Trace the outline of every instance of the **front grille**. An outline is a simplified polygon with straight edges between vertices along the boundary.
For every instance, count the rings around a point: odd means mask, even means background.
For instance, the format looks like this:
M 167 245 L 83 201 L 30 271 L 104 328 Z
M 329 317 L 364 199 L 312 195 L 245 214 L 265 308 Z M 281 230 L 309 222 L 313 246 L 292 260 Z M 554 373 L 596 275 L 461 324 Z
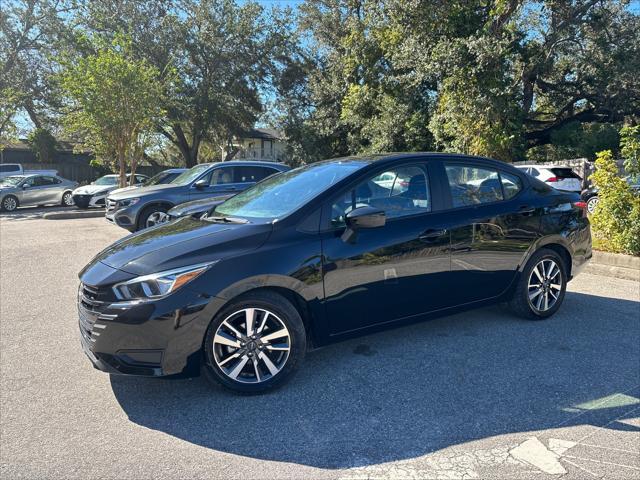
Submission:
M 91 201 L 92 195 L 79 195 L 75 194 L 77 195 L 73 195 L 74 203 L 79 206 L 85 207 L 89 205 L 90 201 Z
M 116 209 L 117 204 L 118 203 L 112 200 L 108 199 L 106 201 L 106 205 L 107 211 L 112 211 Z
M 101 321 L 113 319 L 116 316 L 103 313 L 112 302 L 116 300 L 115 296 L 110 288 L 98 287 L 91 286 L 84 284 L 80 284 L 78 295 L 78 304 L 79 326 L 82 344 L 90 351 L 93 345 L 100 334 L 108 326 Z

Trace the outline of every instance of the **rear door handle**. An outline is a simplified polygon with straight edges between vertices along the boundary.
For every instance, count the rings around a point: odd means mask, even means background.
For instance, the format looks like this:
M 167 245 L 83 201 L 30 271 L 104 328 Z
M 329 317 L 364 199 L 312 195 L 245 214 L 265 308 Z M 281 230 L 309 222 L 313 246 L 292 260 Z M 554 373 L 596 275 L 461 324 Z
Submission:
M 525 205 L 524 206 L 520 206 L 519 211 L 520 214 L 526 215 L 530 215 L 534 213 L 535 212 L 535 208 Z
M 447 234 L 447 230 L 445 229 L 430 229 L 426 231 L 418 238 L 422 241 L 424 241 L 428 242 L 433 241 Z

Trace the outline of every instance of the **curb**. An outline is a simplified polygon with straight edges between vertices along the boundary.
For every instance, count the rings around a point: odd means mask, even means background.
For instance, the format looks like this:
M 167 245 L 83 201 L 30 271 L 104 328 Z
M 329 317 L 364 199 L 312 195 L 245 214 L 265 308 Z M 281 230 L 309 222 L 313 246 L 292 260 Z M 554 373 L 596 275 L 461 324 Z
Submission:
M 584 269 L 585 273 L 589 273 L 597 275 L 601 275 L 640 282 L 640 257 L 636 257 L 631 255 L 618 254 L 598 251 L 593 251 L 593 256 L 591 260 Z
M 81 218 L 93 218 L 104 217 L 105 213 L 105 209 L 98 209 L 100 210 L 80 211 L 68 211 L 52 212 L 44 214 L 42 218 L 49 220 L 78 219 Z

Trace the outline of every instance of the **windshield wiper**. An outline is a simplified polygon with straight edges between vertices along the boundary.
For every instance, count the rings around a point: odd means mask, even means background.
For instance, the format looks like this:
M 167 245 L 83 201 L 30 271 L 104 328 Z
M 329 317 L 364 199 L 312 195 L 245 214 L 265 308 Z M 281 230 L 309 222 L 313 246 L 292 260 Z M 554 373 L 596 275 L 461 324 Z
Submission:
M 245 224 L 249 221 L 243 218 L 234 217 L 220 216 L 211 217 L 207 216 L 206 220 L 218 223 L 224 223 Z

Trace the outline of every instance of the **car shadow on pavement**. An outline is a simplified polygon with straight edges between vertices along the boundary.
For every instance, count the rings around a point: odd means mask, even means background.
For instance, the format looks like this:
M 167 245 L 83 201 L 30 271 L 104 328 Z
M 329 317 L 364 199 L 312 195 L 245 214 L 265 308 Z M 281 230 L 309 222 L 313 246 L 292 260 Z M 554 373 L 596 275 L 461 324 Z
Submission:
M 74 211 L 78 209 L 74 206 L 47 206 L 43 207 L 22 207 L 10 212 L 0 211 L 0 218 L 4 221 L 29 220 L 42 218 L 44 214 L 53 212 Z
M 132 422 L 208 448 L 259 459 L 296 463 L 322 468 L 359 467 L 418 457 L 451 446 L 498 435 L 580 425 L 595 425 L 613 429 L 640 431 L 620 420 L 638 416 L 640 397 L 638 362 L 640 355 L 640 303 L 568 292 L 562 310 L 550 320 L 539 322 L 522 321 L 498 306 L 451 316 L 339 343 L 309 353 L 298 374 L 281 389 L 262 396 L 238 396 L 208 384 L 204 378 L 169 380 L 112 376 L 110 381 L 116 398 Z

